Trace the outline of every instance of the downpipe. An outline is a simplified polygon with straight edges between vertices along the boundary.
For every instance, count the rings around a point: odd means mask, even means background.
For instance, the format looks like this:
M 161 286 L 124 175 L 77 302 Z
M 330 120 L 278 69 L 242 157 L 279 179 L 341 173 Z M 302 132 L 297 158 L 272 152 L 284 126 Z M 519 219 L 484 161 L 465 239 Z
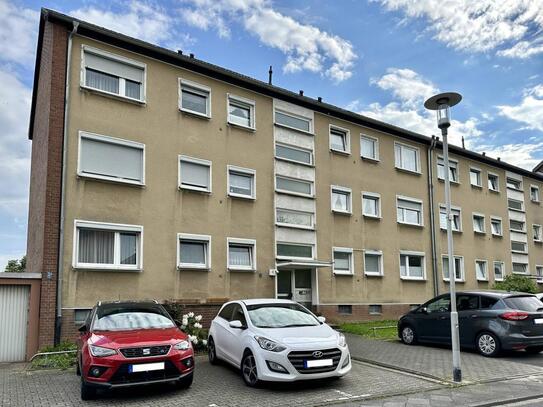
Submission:
M 435 219 L 434 194 L 433 168 L 433 152 L 437 144 L 437 138 L 432 135 L 431 141 L 428 150 L 428 179 L 429 201 L 430 211 L 429 209 L 430 219 L 431 247 L 432 255 L 432 266 L 433 284 L 434 296 L 439 296 L 438 266 L 437 261 L 437 247 L 436 242 Z

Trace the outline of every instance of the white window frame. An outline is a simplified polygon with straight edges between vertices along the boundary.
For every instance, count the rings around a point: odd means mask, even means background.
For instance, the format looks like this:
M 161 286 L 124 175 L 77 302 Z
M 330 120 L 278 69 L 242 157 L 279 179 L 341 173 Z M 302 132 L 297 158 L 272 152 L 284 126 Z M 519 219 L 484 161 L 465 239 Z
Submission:
M 246 271 L 255 272 L 257 269 L 257 258 L 256 241 L 255 239 L 251 239 L 237 238 L 227 237 L 227 270 L 232 271 Z M 251 260 L 252 264 L 249 266 L 231 266 L 229 262 L 230 257 L 229 250 L 231 244 L 236 245 L 241 245 L 246 246 L 251 248 Z
M 352 213 L 352 190 L 351 188 L 334 185 L 331 185 L 330 189 L 331 207 L 331 211 L 334 213 L 351 215 Z M 337 192 L 336 191 L 340 193 L 348 194 L 348 196 L 347 203 L 348 207 L 346 211 L 335 209 L 334 210 L 333 204 L 333 200 L 334 192 Z
M 396 195 L 396 215 L 397 223 L 405 225 L 420 227 L 424 227 L 424 205 L 422 200 L 415 198 L 400 195 Z M 414 203 L 418 203 L 421 205 L 420 216 L 420 224 L 407 222 L 398 220 L 398 216 L 397 212 L 398 206 L 398 200 L 402 200 L 414 202 Z
M 145 63 L 93 47 L 83 44 L 81 47 L 80 83 L 80 87 L 84 89 L 118 99 L 142 105 L 146 105 L 147 66 Z M 141 85 L 141 99 L 135 99 L 125 95 L 125 78 L 119 77 L 119 94 L 106 91 L 86 85 L 86 72 L 85 53 L 89 53 L 104 58 L 108 59 L 143 70 L 143 81 Z
M 145 185 L 145 155 L 145 144 L 124 139 L 83 131 L 78 131 L 78 149 L 77 170 L 77 174 L 79 177 L 99 180 L 112 181 L 110 182 L 129 184 L 143 186 Z M 96 174 L 91 174 L 83 172 L 80 167 L 81 159 L 81 153 L 82 139 L 89 139 L 111 144 L 125 146 L 142 150 L 142 180 L 138 181 L 111 176 Z
M 489 281 L 489 274 L 488 265 L 488 261 L 483 259 L 475 259 L 475 272 L 476 280 L 479 281 Z M 477 274 L 477 264 L 480 263 L 484 263 L 486 278 L 479 278 L 479 276 Z
M 254 100 L 249 99 L 239 96 L 233 94 L 227 93 L 227 123 L 230 125 L 254 131 L 256 131 L 256 105 Z M 233 122 L 230 118 L 230 103 L 232 102 L 237 103 L 249 109 L 249 119 L 250 125 L 248 126 Z
M 451 163 L 455 164 L 454 165 L 453 167 L 456 171 L 456 179 L 453 180 L 450 176 L 450 172 L 449 174 L 449 178 L 451 183 L 459 184 L 460 182 L 459 161 L 455 159 L 449 158 L 449 167 L 451 167 Z M 439 175 L 440 160 L 444 161 L 443 162 L 443 170 L 445 170 L 445 167 L 444 158 L 442 155 L 438 155 L 436 162 L 437 170 L 437 178 L 443 182 L 444 178 Z
M 451 215 L 453 215 L 454 216 L 456 211 L 458 212 L 459 222 L 459 228 L 455 230 L 454 223 L 455 222 L 451 222 L 452 230 L 454 232 L 458 233 L 462 233 L 463 231 L 463 226 L 462 211 L 461 207 L 455 206 L 451 206 Z M 445 210 L 446 213 L 446 205 L 444 204 L 440 204 L 439 207 L 439 214 L 441 219 L 441 210 Z M 440 228 L 443 232 L 447 230 L 447 225 L 445 225 L 444 228 L 441 224 L 441 220 L 440 223 Z
M 507 206 L 508 210 L 519 212 L 525 212 L 525 206 L 524 202 L 517 199 L 512 198 L 508 198 L 507 201 Z M 517 202 L 521 204 L 521 209 L 519 209 L 513 208 L 509 206 L 509 201 L 512 201 Z
M 314 135 L 313 119 L 297 114 L 289 112 L 275 107 L 273 117 L 274 121 L 274 125 L 281 127 L 286 128 L 306 134 Z M 308 131 L 277 122 L 275 117 L 276 111 L 284 115 L 292 117 L 298 119 L 307 121 L 309 124 L 309 131 Z
M 252 200 L 256 200 L 256 170 L 247 168 L 239 167 L 231 165 L 227 165 L 227 192 L 228 196 L 233 197 Z M 251 176 L 251 196 L 237 193 L 230 191 L 230 179 L 231 173 L 238 173 L 236 174 Z
M 350 155 L 351 153 L 351 145 L 350 138 L 351 140 L 350 130 L 348 129 L 337 126 L 338 125 L 329 124 L 329 148 L 332 152 L 341 154 L 346 155 Z M 339 150 L 332 147 L 332 130 L 334 130 L 341 133 L 344 133 L 345 141 L 345 150 Z
M 399 170 L 414 174 L 421 174 L 421 161 L 420 148 L 407 144 L 396 141 L 394 143 L 394 152 L 395 168 Z M 416 152 L 416 170 L 413 170 L 401 167 L 401 161 L 402 163 L 401 156 L 398 163 L 398 158 L 396 154 L 396 148 L 398 145 L 400 148 L 400 156 L 401 154 L 401 148 L 405 148 L 413 150 Z
M 500 177 L 498 174 L 490 172 L 488 172 L 487 175 L 487 183 L 489 191 L 495 192 L 498 193 L 500 192 Z M 491 176 L 496 177 L 497 183 L 497 189 L 494 189 L 490 188 L 490 183 L 489 179 Z
M 543 265 L 539 264 L 537 265 L 535 265 L 535 269 L 536 281 L 538 284 L 542 284 L 543 282 Z M 538 273 L 538 269 L 542 270 L 541 271 L 541 277 Z
M 117 271 L 138 272 L 143 271 L 143 226 L 139 225 L 122 224 L 81 220 L 80 220 L 76 219 L 74 222 L 74 229 L 72 261 L 72 265 L 74 269 L 106 271 L 105 270 Z M 114 264 L 92 263 L 79 263 L 79 229 L 88 229 L 105 230 L 115 232 L 114 243 Z M 136 248 L 136 265 L 126 265 L 120 264 L 120 234 L 125 232 L 132 233 L 138 233 Z
M 537 243 L 542 243 L 543 241 L 543 226 L 539 224 L 533 224 L 532 227 L 533 241 Z M 539 230 L 539 234 L 540 238 L 538 239 L 536 239 L 535 229 L 538 228 Z
M 540 203 L 541 201 L 540 189 L 539 186 L 535 185 L 531 184 L 533 185 L 530 185 L 530 201 L 534 203 Z M 533 199 L 532 192 L 535 191 L 536 191 L 537 199 Z
M 340 247 L 332 247 L 332 252 L 333 274 L 336 275 L 354 275 L 354 259 L 353 250 L 352 248 Z M 335 267 L 335 252 L 348 253 L 349 255 L 349 271 L 340 270 L 336 270 Z
M 275 159 L 288 162 L 294 163 L 305 166 L 314 167 L 314 155 L 313 150 L 290 144 L 282 142 L 276 141 L 274 148 L 274 155 Z M 310 157 L 310 163 L 308 163 L 287 158 L 278 156 L 277 153 L 277 145 L 294 150 L 303 151 L 301 152 L 309 153 Z
M 509 222 L 509 227 L 510 231 L 521 233 L 526 233 L 526 222 L 513 219 L 510 219 Z M 522 223 L 522 228 L 520 229 L 516 229 L 511 226 L 511 222 L 515 222 Z
M 456 270 L 454 270 L 455 278 L 455 282 L 465 282 L 465 267 L 464 256 L 454 255 L 453 258 L 456 259 L 460 259 L 460 273 L 461 277 L 460 279 L 456 279 Z M 448 255 L 446 254 L 442 254 L 441 256 L 442 262 L 441 260 L 442 276 L 443 281 L 450 282 L 450 269 L 449 272 L 449 278 L 445 277 L 443 263 L 444 265 L 445 260 L 448 261 Z
M 516 191 L 523 191 L 523 181 L 513 177 L 506 177 L 506 188 Z M 519 187 L 520 188 L 514 187 L 509 185 L 509 180 L 513 181 L 513 183 L 517 183 L 518 181 Z
M 177 233 L 177 269 L 182 270 L 211 270 L 211 252 L 212 254 L 211 245 L 211 236 L 209 235 L 192 234 L 182 233 Z M 180 245 L 182 240 L 200 242 L 206 244 L 205 257 L 206 261 L 205 264 L 187 263 L 181 263 L 181 249 Z
M 314 182 L 309 180 L 298 178 L 291 177 L 278 174 L 275 174 L 274 181 L 274 186 L 275 192 L 285 194 L 304 197 L 311 198 L 315 198 L 315 187 Z M 293 191 L 286 190 L 278 188 L 277 183 L 277 178 L 281 178 L 289 180 L 296 181 L 309 184 L 310 185 L 311 193 L 309 194 L 301 193 Z
M 362 197 L 362 214 L 364 217 L 376 219 L 381 219 L 382 217 L 381 200 L 381 196 L 379 193 L 375 193 L 366 191 L 362 191 L 361 195 Z M 369 214 L 364 212 L 364 199 L 366 196 L 371 198 L 375 198 L 377 202 L 377 215 L 375 215 Z
M 315 216 L 313 212 L 302 211 L 276 207 L 275 210 L 275 225 L 278 226 L 292 228 L 310 230 L 314 230 L 315 226 Z M 311 218 L 311 225 L 309 226 L 300 225 L 281 222 L 277 222 L 277 211 L 283 211 L 292 213 L 296 214 L 300 214 L 309 215 Z
M 305 261 L 310 260 L 315 258 L 315 246 L 314 244 L 306 243 L 302 243 L 282 241 L 276 241 L 275 244 L 275 255 L 276 259 L 281 260 L 298 260 Z M 311 258 L 307 257 L 289 256 L 279 255 L 277 252 L 277 245 L 280 245 L 279 244 L 295 246 L 299 246 L 310 247 L 311 249 L 312 256 Z
M 376 137 L 371 136 L 361 133 L 360 138 L 360 155 L 362 159 L 371 161 L 378 162 L 380 161 L 379 146 L 379 139 Z M 362 141 L 363 139 L 370 140 L 374 143 L 375 157 L 372 157 L 364 156 L 362 152 Z
M 474 233 L 481 234 L 486 234 L 486 217 L 485 215 L 481 213 L 473 212 L 472 215 L 472 221 L 473 229 Z M 480 231 L 475 229 L 475 217 L 482 218 L 483 222 L 483 227 Z
M 493 270 L 494 280 L 497 281 L 503 281 L 505 276 L 505 263 L 502 261 L 497 260 L 499 261 L 493 261 Z M 495 270 L 495 266 L 496 264 L 500 264 L 501 266 L 501 277 L 496 277 Z
M 180 111 L 195 116 L 210 119 L 212 116 L 212 106 L 211 102 L 212 92 L 210 87 L 182 78 L 178 78 L 178 107 Z M 206 104 L 206 114 L 191 110 L 182 106 L 182 94 L 183 86 L 190 88 L 194 91 L 198 93 L 207 93 Z
M 473 187 L 479 188 L 483 188 L 482 181 L 483 183 L 483 176 L 482 169 L 477 167 L 470 166 L 469 171 L 469 175 L 470 185 Z M 476 172 L 478 175 L 479 184 L 474 184 L 471 179 L 471 174 L 472 172 Z
M 518 262 L 512 262 L 512 274 L 526 275 L 529 274 L 529 265 L 528 263 Z M 520 264 L 526 267 L 524 272 L 520 272 L 514 271 L 514 264 Z
M 400 279 L 405 280 L 425 281 L 427 277 L 426 276 L 426 268 L 425 253 L 423 252 L 412 251 L 400 250 L 398 259 L 399 263 L 398 262 L 399 267 Z M 413 277 L 409 275 L 409 265 L 407 261 L 406 266 L 406 270 L 408 274 L 407 276 L 401 276 L 401 256 L 405 256 L 422 257 L 422 263 L 421 261 L 422 269 L 422 277 Z
M 80 307 L 74 307 L 76 308 L 72 308 L 74 317 L 74 324 L 78 326 L 79 326 L 85 323 L 85 322 L 92 311 L 92 308 Z M 78 320 L 76 316 L 78 311 L 85 311 L 87 312 L 87 316 L 86 318 L 82 320 Z
M 178 155 L 178 188 L 182 190 L 188 190 L 206 193 L 212 193 L 212 162 L 208 160 L 182 155 Z M 209 167 L 209 176 L 208 174 L 209 182 L 209 188 L 202 188 L 194 186 L 186 185 L 182 185 L 181 172 L 181 161 L 202 165 Z
M 490 219 L 490 224 L 491 232 L 492 236 L 497 237 L 502 237 L 503 235 L 503 222 L 501 217 L 493 216 L 491 216 Z M 494 233 L 494 231 L 492 227 L 492 222 L 495 221 L 499 221 L 500 227 L 500 233 L 498 234 Z
M 363 249 L 363 253 L 364 275 L 369 276 L 381 277 L 384 276 L 384 263 L 383 252 L 380 250 Z M 366 254 L 379 257 L 379 270 L 377 273 L 370 271 L 367 270 L 366 265 Z
M 516 240 L 511 240 L 511 251 L 512 253 L 527 254 L 528 252 L 528 246 L 527 242 L 524 242 Z M 516 250 L 512 248 L 513 243 L 522 244 L 524 245 L 524 250 Z

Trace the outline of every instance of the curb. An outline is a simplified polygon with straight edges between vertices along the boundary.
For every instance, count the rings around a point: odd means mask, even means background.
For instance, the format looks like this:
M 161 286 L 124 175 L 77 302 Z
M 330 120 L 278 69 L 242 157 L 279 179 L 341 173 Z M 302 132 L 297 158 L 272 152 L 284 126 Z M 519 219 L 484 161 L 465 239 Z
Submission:
M 539 394 L 528 396 L 512 398 L 510 399 L 500 400 L 488 402 L 477 404 L 471 404 L 468 406 L 473 407 L 487 407 L 500 406 L 506 404 L 515 403 L 532 400 L 540 398 L 543 398 L 543 393 L 539 393 Z

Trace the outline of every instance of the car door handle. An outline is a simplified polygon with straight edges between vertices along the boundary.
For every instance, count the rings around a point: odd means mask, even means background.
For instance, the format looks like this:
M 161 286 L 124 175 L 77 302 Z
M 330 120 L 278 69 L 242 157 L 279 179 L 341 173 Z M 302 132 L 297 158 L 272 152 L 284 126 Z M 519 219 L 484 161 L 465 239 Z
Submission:
M 446 316 L 440 316 L 439 319 L 442 320 L 448 319 L 448 317 Z
M 474 314 L 473 315 L 472 313 L 471 318 L 476 319 L 474 318 L 478 318 L 478 315 Z

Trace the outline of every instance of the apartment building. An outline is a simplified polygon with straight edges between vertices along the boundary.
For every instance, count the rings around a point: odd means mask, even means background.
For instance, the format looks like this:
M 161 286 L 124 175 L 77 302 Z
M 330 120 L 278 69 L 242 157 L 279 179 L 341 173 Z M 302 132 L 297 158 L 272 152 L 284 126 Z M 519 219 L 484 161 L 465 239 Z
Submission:
M 444 200 L 442 147 L 439 140 L 359 115 L 315 99 L 262 82 L 173 51 L 158 47 L 44 8 L 41 15 L 29 138 L 33 141 L 28 243 L 28 271 L 42 273 L 40 321 L 40 345 L 71 336 L 97 300 L 144 299 L 174 300 L 210 316 L 225 300 L 249 297 L 292 298 L 333 319 L 358 320 L 396 316 L 446 289 L 451 271 L 447 270 L 443 209 Z M 539 169 L 528 171 L 459 147 L 451 147 L 452 200 L 455 213 L 455 274 L 461 288 L 486 288 L 512 272 L 535 276 L 543 283 L 542 205 L 543 175 Z

